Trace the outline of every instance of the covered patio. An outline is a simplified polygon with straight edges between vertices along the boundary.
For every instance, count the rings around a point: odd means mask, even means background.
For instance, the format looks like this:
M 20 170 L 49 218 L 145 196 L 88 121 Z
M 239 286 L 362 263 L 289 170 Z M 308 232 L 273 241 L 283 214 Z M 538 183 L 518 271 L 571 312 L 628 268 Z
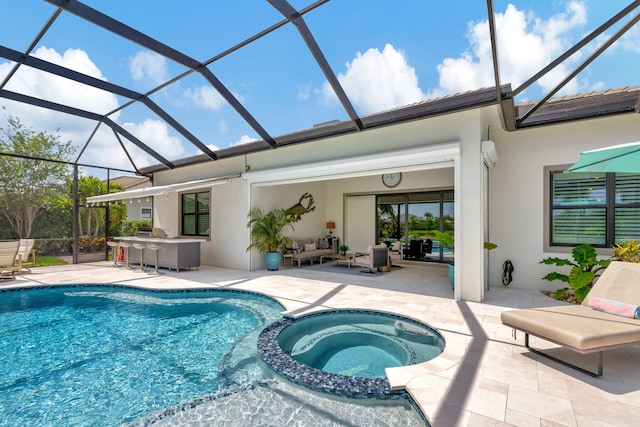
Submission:
M 276 271 L 245 271 L 205 266 L 196 271 L 169 272 L 162 276 L 147 276 L 113 268 L 109 262 L 95 263 L 36 268 L 32 274 L 20 276 L 16 281 L 2 285 L 2 289 L 61 284 L 106 283 L 156 289 L 217 288 L 250 290 L 274 297 L 285 306 L 288 313 L 298 315 L 309 311 L 348 307 L 390 311 L 425 322 L 438 329 L 446 338 L 447 348 L 439 358 L 425 364 L 404 368 L 389 380 L 402 382 L 434 426 L 482 426 L 601 425 L 634 426 L 640 413 L 640 372 L 636 369 L 640 358 L 638 346 L 606 352 L 604 376 L 596 379 L 532 354 L 524 348 L 522 335 L 513 338 L 511 329 L 501 324 L 500 313 L 505 310 L 560 304 L 537 291 L 504 287 L 491 287 L 483 303 L 455 301 L 446 277 L 446 269 L 439 265 L 425 266 L 408 265 L 397 271 L 374 277 L 319 272 L 305 267 Z M 580 363 L 592 363 L 591 356 L 562 355 Z M 543 348 L 554 348 L 548 343 L 534 342 Z

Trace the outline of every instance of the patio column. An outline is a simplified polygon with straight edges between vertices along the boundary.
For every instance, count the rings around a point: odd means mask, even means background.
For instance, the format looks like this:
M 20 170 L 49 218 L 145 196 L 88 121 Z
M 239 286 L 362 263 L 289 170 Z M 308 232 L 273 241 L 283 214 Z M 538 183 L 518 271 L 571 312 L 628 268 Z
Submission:
M 454 227 L 455 245 L 455 298 L 467 301 L 481 302 L 484 298 L 485 281 L 483 240 L 484 230 L 484 200 L 487 193 L 484 176 L 484 164 L 480 140 L 467 140 L 462 144 L 460 156 L 455 160 L 454 170 L 455 188 L 454 192 L 455 202 L 455 223 Z

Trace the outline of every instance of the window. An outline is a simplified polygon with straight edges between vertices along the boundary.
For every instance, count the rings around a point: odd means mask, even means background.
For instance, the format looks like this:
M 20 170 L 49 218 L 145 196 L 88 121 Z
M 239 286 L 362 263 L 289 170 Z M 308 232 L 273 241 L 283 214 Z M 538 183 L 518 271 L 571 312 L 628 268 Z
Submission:
M 640 174 L 566 173 L 556 170 L 551 172 L 550 180 L 549 241 L 551 246 L 571 246 L 588 243 L 596 247 L 609 247 L 624 240 L 635 239 L 640 241 Z
M 209 236 L 210 220 L 210 192 L 200 192 L 194 193 L 182 194 L 182 235 L 195 236 Z
M 140 209 L 140 219 L 151 219 L 152 217 L 152 208 L 142 207 Z

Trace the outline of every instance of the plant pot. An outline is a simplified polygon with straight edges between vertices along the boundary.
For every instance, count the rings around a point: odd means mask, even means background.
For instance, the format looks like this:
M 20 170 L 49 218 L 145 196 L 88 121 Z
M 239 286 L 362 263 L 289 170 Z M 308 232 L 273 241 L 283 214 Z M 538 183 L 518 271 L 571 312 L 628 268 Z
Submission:
M 282 262 L 282 252 L 268 252 L 264 254 L 265 256 L 265 261 L 267 269 L 267 270 L 272 271 L 278 270 Z
M 454 288 L 455 267 L 455 266 L 451 264 L 449 265 L 448 266 L 448 276 L 452 289 Z

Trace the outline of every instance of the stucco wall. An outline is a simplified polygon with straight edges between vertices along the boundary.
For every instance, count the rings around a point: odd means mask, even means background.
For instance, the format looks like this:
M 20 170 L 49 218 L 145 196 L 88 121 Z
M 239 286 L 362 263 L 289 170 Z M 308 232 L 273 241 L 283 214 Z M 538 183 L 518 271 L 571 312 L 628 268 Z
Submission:
M 511 259 L 515 267 L 513 283 L 509 286 L 536 289 L 556 289 L 563 286 L 561 282 L 549 282 L 541 279 L 546 273 L 560 269 L 539 264 L 540 260 L 551 256 L 570 257 L 570 253 L 544 251 L 544 177 L 543 170 L 545 166 L 572 164 L 578 160 L 581 151 L 636 141 L 640 139 L 640 118 L 637 113 L 609 118 L 590 120 L 508 133 L 495 128 L 490 137 L 496 144 L 500 162 L 490 171 L 489 220 L 490 239 L 500 247 L 490 252 L 490 282 L 492 286 L 501 286 L 502 263 L 507 259 Z M 600 250 L 603 257 L 608 257 L 612 251 Z

